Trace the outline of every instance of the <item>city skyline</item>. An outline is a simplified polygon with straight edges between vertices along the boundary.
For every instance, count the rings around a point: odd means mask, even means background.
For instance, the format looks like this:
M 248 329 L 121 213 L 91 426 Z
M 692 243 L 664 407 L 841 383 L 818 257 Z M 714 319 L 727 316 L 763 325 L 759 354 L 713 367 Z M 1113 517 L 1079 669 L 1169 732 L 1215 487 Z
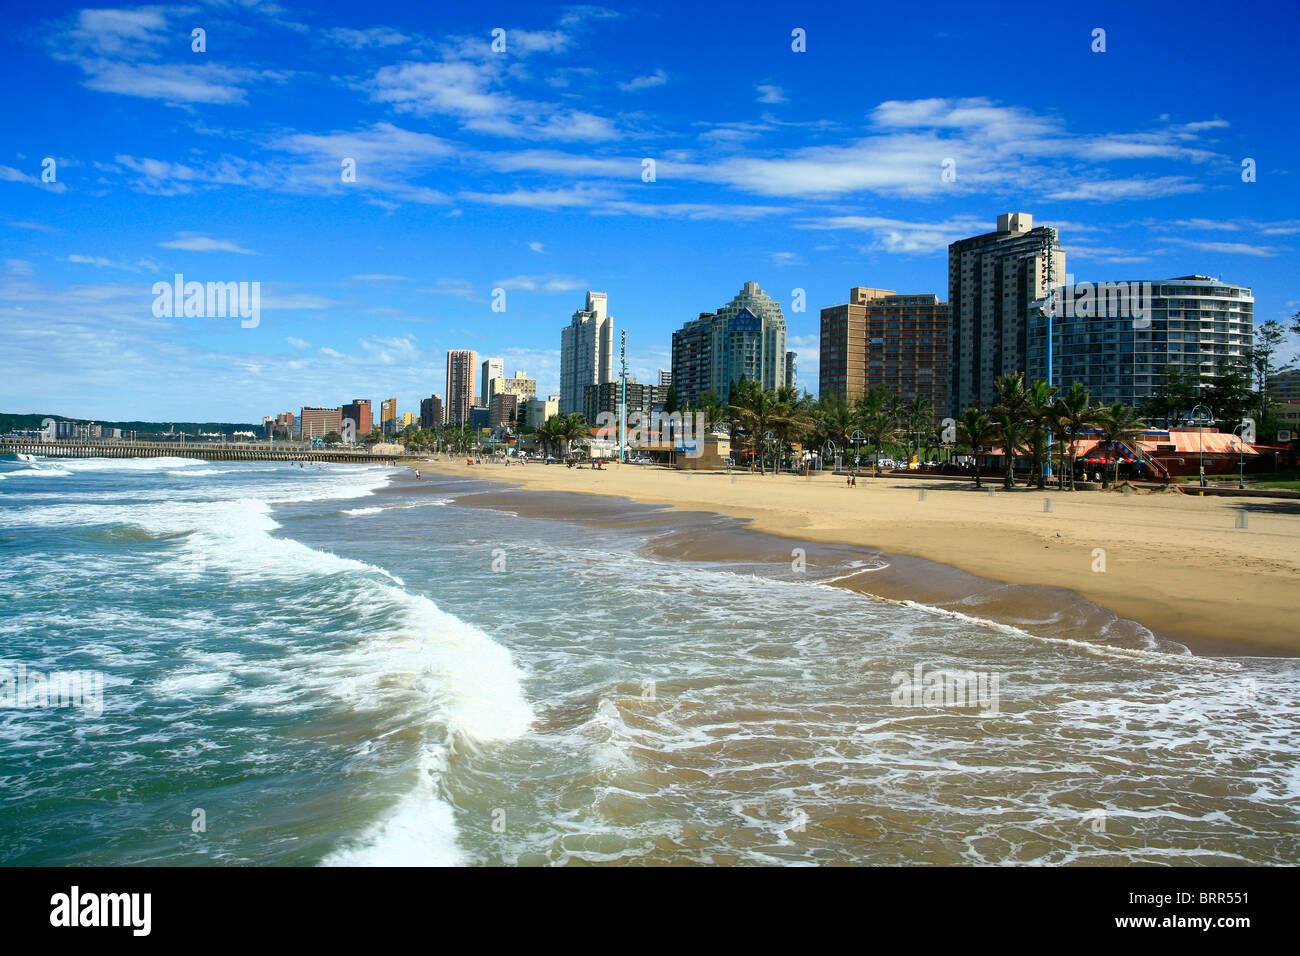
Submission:
M 640 13 L 451 5 L 435 30 L 420 10 L 305 7 L 94 8 L 57 4 L 12 11 L 2 70 L 14 93 L 0 122 L 11 150 L 0 156 L 2 344 L 11 361 L 0 408 L 94 419 L 137 420 L 153 407 L 178 420 L 259 421 L 265 413 L 396 395 L 401 410 L 444 388 L 446 351 L 471 348 L 536 377 L 538 394 L 560 393 L 556 335 L 587 289 L 606 291 L 627 341 L 631 375 L 649 384 L 670 364 L 671 332 L 754 280 L 782 305 L 802 387 L 816 392 L 819 312 L 856 285 L 940 293 L 947 287 L 947 243 L 988 231 L 994 216 L 1014 208 L 1059 231 L 1076 281 L 1211 274 L 1254 289 L 1256 323 L 1294 314 L 1295 191 L 1282 166 L 1297 133 L 1276 118 L 1285 114 L 1286 30 L 1262 17 L 1224 23 L 1220 42 L 1252 50 L 1252 76 L 1204 75 L 1188 54 L 1202 35 L 1193 6 L 1176 19 L 1114 6 L 1044 22 L 1024 3 L 995 16 L 960 8 L 872 13 L 896 50 L 867 90 L 849 89 L 839 74 L 861 39 L 838 30 L 833 15 L 724 6 L 684 18 L 668 7 Z M 199 282 L 261 282 L 259 322 L 154 316 L 152 285 L 179 274 Z M 1082 82 L 1036 88 L 983 66 L 1003 48 L 1025 48 Z M 599 80 L 579 62 L 594 50 L 621 67 Z M 710 65 L 722 48 L 752 51 L 743 70 Z M 491 52 L 492 29 L 505 29 L 506 52 Z M 806 30 L 806 53 L 792 50 L 792 29 Z M 1093 53 L 1093 29 L 1106 29 L 1107 50 Z M 192 50 L 192 29 L 204 29 L 205 51 Z M 804 290 L 805 310 L 792 310 L 792 290 Z M 1170 115 L 1169 102 L 1198 105 Z

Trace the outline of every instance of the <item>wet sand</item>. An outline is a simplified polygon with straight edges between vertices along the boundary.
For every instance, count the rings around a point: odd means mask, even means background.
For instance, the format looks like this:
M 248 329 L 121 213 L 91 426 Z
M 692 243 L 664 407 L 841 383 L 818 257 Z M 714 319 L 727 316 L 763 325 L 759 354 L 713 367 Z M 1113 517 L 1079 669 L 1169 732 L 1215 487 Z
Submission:
M 1172 640 L 1201 655 L 1300 655 L 1300 631 L 1293 610 L 1300 593 L 1300 502 L 1254 499 L 1242 502 L 1175 494 L 1135 494 L 987 489 L 952 481 L 860 477 L 858 488 L 846 488 L 844 478 L 703 474 L 613 465 L 605 472 L 550 466 L 467 465 L 454 461 L 420 463 L 431 490 L 444 495 L 468 479 L 457 501 L 535 516 L 613 524 L 646 534 L 648 550 L 665 560 L 751 562 L 790 567 L 799 548 L 811 580 L 857 562 L 864 570 L 826 582 L 898 601 L 912 601 L 1060 637 L 1139 648 L 1152 632 L 1159 647 Z M 475 479 L 510 483 L 483 495 Z M 1249 527 L 1236 528 L 1237 516 L 1244 507 Z M 403 475 L 401 486 L 408 491 L 415 480 Z

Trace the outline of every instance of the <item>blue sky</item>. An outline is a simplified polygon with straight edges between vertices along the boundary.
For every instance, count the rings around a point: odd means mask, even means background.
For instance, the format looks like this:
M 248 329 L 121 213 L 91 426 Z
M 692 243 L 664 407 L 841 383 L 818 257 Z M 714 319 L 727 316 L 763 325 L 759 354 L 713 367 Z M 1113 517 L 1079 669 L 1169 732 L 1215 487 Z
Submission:
M 998 212 L 1025 211 L 1059 228 L 1076 279 L 1156 278 L 1200 272 L 1254 287 L 1257 322 L 1300 310 L 1294 60 L 1296 3 L 1255 3 L 1237 13 L 1211 3 L 836 4 L 650 3 L 612 7 L 478 3 L 196 3 L 172 6 L 85 7 L 73 4 L 6 4 L 0 63 L 6 93 L 0 112 L 0 351 L 5 357 L 0 409 L 106 419 L 249 420 L 302 406 L 396 396 L 403 412 L 444 387 L 445 349 L 470 347 L 538 377 L 540 393 L 557 392 L 559 332 L 590 288 L 605 291 L 618 326 L 628 330 L 631 368 L 644 381 L 669 363 L 670 331 L 755 281 L 784 305 L 801 384 L 816 391 L 818 311 L 857 284 L 946 295 L 946 243 L 991 229 Z M 179 271 L 189 280 L 261 282 L 261 323 L 253 329 L 231 319 L 155 318 L 151 286 Z M 790 311 L 793 289 L 806 289 L 807 312 Z M 492 289 L 506 289 L 506 312 L 491 311 Z M 342 182 L 342 159 L 356 160 L 356 183 Z M 1244 158 L 1256 161 L 1256 182 L 1241 181 Z M 506 52 L 491 51 L 493 29 L 505 30 Z M 55 182 L 41 182 L 44 158 L 55 159 Z M 794 29 L 806 31 L 806 52 L 791 50 Z M 193 29 L 205 30 L 206 52 L 192 51 Z M 1105 30 L 1105 52 L 1092 52 L 1094 29 Z M 955 160 L 956 182 L 942 180 L 944 159 Z M 655 160 L 655 182 L 642 181 L 644 159 Z

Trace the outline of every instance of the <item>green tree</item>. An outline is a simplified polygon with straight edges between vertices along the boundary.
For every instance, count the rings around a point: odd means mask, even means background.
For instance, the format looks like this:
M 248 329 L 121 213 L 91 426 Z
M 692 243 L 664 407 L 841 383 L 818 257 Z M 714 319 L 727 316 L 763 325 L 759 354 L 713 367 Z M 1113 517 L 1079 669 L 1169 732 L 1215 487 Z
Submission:
M 726 427 L 729 417 L 726 410 L 722 405 L 716 392 L 712 390 L 707 390 L 698 397 L 696 405 L 693 411 L 703 415 L 706 430 L 710 430 L 719 425 Z
M 1161 382 L 1154 390 L 1152 395 L 1142 405 L 1141 414 L 1150 421 L 1159 423 L 1167 429 L 1188 418 L 1193 407 L 1201 400 L 1201 380 L 1198 374 L 1185 372 L 1175 367 L 1169 367 Z
M 777 456 L 776 469 L 777 473 L 786 450 L 796 442 L 801 443 L 812 427 L 811 399 L 805 392 L 802 396 L 794 385 L 784 385 L 775 390 L 776 411 L 772 423 L 772 430 L 777 443 Z
M 975 458 L 975 483 L 977 488 L 982 487 L 979 470 L 978 454 L 981 448 L 992 444 L 998 437 L 997 427 L 989 415 L 978 409 L 972 408 L 965 411 L 956 423 L 956 438 L 958 443 L 968 448 Z
M 1050 454 L 1048 431 L 1052 421 L 1056 388 L 1050 385 L 1044 380 L 1035 380 L 1025 392 L 1025 411 L 1028 427 L 1028 445 L 1037 486 L 1041 491 L 1045 486 L 1045 478 L 1043 465 L 1046 454 Z
M 1143 432 L 1145 427 L 1135 411 L 1129 406 L 1122 403 L 1116 403 L 1103 408 L 1098 412 L 1097 421 L 1103 443 L 1110 449 L 1113 460 L 1113 481 L 1118 481 L 1119 450 L 1117 446 L 1120 442 L 1127 443 Z
M 1076 442 L 1097 424 L 1098 410 L 1091 404 L 1089 390 L 1081 383 L 1075 382 L 1070 389 L 1056 398 L 1052 413 L 1053 428 L 1059 433 L 1069 474 L 1069 489 L 1075 491 L 1075 460 L 1074 447 Z
M 1278 351 L 1285 341 L 1287 332 L 1277 320 L 1268 320 L 1255 328 L 1251 365 L 1255 376 L 1255 385 L 1258 398 L 1257 412 L 1261 422 L 1266 418 L 1270 407 L 1269 388 L 1274 377 L 1286 367 L 1276 366 L 1275 361 Z
M 841 450 L 846 447 L 853 432 L 857 427 L 857 419 L 855 413 L 848 405 L 843 395 L 838 393 L 831 393 L 821 398 L 812 411 L 814 429 L 819 447 L 824 447 L 825 442 L 830 441 Z
M 1014 486 L 1014 465 L 1017 452 L 1025 446 L 1028 431 L 1029 403 L 1022 375 L 1016 373 L 1002 376 L 996 383 L 999 401 L 991 416 L 998 429 L 999 436 L 1004 445 L 1006 464 L 1004 487 L 1011 490 Z
M 766 474 L 766 437 L 778 412 L 775 393 L 764 389 L 756 383 L 746 381 L 743 377 L 731 388 L 731 401 L 728 410 L 736 421 L 741 435 L 742 444 L 759 458 L 760 474 Z
M 1240 363 L 1219 365 L 1204 393 L 1204 399 L 1213 411 L 1218 422 L 1226 423 L 1228 431 L 1256 406 L 1256 397 L 1251 388 L 1250 373 L 1245 365 Z

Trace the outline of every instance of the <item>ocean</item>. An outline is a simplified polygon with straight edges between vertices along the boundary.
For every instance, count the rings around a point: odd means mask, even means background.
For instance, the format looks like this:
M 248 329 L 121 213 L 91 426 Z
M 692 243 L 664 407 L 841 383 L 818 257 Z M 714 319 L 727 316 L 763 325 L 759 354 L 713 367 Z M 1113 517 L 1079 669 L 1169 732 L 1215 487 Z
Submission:
M 842 578 L 889 562 L 870 552 L 824 551 L 805 560 L 787 543 L 720 548 L 713 559 L 669 557 L 674 534 L 736 538 L 736 528 L 605 499 L 518 508 L 521 492 L 473 476 L 437 477 L 386 467 L 143 459 L 0 462 L 0 864 L 12 865 L 1101 864 L 1294 864 L 1300 861 L 1300 661 L 1279 657 L 1199 658 L 1130 624 L 1081 641 L 1045 602 L 1040 624 L 984 621 L 978 609 L 883 600 L 838 586 Z M 78 673 L 100 691 L 64 705 L 33 696 L 31 676 Z

